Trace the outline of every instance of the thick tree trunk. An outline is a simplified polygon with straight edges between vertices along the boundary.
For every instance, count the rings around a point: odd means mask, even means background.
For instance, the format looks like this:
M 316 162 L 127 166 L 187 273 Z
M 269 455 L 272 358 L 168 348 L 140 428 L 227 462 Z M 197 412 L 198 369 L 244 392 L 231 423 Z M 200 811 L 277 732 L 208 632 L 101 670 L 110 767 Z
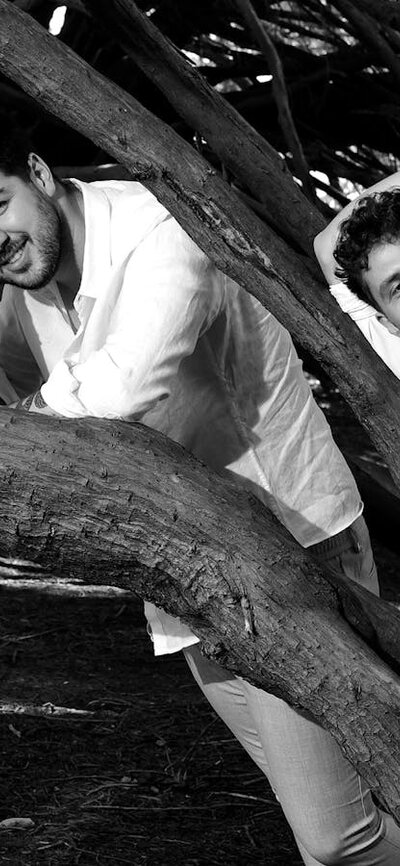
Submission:
M 45 107 L 91 138 L 121 162 L 159 198 L 215 263 L 259 299 L 324 366 L 370 434 L 396 480 L 400 483 L 400 398 L 398 382 L 367 344 L 351 321 L 342 314 L 327 292 L 323 293 L 301 256 L 297 255 L 237 199 L 215 171 L 182 140 L 129 96 L 93 70 L 70 50 L 48 34 L 28 16 L 16 9 L 5 0 L 0 0 L 0 69 L 19 84 Z
M 400 662 L 399 612 L 359 588 L 346 588 L 346 581 L 329 575 L 330 585 L 318 567 L 255 497 L 216 475 L 163 436 L 141 426 L 87 419 L 73 422 L 3 410 L 0 414 L 0 515 L 2 554 L 45 563 L 50 570 L 95 584 L 107 583 L 131 590 L 182 617 L 205 642 L 214 659 L 286 699 L 331 730 L 344 751 L 386 805 L 400 819 L 400 680 L 344 619 L 345 610 L 353 622 L 361 621 L 358 597 L 374 612 L 376 628 L 385 642 L 391 634 L 392 650 Z M 366 616 L 361 627 L 373 637 L 374 625 Z

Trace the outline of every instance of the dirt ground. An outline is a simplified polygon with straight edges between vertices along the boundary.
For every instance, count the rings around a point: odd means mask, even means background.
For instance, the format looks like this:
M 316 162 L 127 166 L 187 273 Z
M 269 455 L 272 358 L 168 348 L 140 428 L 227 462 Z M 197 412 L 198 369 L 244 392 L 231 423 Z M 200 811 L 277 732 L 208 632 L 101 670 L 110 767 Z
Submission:
M 242 866 L 246 863 L 282 866 L 301 864 L 279 808 L 263 777 L 211 710 L 193 681 L 180 654 L 154 660 L 138 602 L 54 598 L 2 590 L 0 653 L 2 700 L 23 700 L 39 706 L 46 702 L 89 710 L 115 711 L 113 720 L 78 721 L 0 716 L 2 759 L 0 821 L 14 816 L 32 819 L 32 829 L 0 831 L 0 863 L 22 866 L 53 864 L 156 866 L 213 866 Z
M 144 866 L 238 866 L 252 862 L 256 866 L 300 866 L 301 861 L 280 809 L 265 780 L 207 704 L 191 678 L 181 655 L 154 659 L 138 600 L 67 599 L 1 589 L 0 640 L 1 701 L 19 700 L 37 705 L 48 703 L 105 713 L 104 719 L 77 721 L 0 715 L 2 757 L 0 821 L 14 817 L 30 818 L 34 825 L 27 829 L 0 830 L 0 863 L 18 866 L 90 864 Z M 399 598 L 396 586 L 398 557 L 378 545 L 375 551 L 385 577 L 385 596 Z

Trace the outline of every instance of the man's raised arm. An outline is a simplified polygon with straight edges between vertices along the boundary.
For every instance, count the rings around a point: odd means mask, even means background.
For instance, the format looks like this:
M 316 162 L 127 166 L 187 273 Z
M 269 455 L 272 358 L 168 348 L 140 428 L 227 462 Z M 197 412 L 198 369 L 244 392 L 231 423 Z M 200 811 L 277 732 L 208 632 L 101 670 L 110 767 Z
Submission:
M 338 282 L 338 278 L 335 272 L 337 265 L 334 255 L 334 251 L 339 234 L 341 224 L 350 216 L 356 204 L 360 198 L 375 192 L 381 192 L 396 187 L 400 187 L 400 171 L 395 173 L 381 180 L 367 189 L 357 198 L 352 201 L 341 210 L 327 226 L 324 230 L 317 235 L 314 241 L 314 249 L 318 262 L 329 285 L 334 284 Z

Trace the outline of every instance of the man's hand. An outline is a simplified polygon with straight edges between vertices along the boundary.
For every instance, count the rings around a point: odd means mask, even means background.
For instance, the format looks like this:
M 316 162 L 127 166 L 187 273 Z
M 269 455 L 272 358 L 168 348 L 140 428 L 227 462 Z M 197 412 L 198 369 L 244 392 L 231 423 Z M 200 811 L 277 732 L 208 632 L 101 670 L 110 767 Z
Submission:
M 45 401 L 40 390 L 35 393 L 24 398 L 12 404 L 8 404 L 7 408 L 10 408 L 54 416 L 56 417 L 60 417 L 58 413 L 52 409 Z

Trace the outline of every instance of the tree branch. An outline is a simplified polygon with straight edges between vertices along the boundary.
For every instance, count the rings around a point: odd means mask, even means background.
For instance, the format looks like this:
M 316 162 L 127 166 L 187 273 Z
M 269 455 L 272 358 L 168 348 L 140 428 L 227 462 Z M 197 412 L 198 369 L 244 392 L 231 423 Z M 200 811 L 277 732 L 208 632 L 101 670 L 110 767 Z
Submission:
M 388 42 L 380 32 L 374 20 L 366 13 L 361 11 L 349 0 L 334 0 L 334 4 L 339 11 L 345 16 L 352 25 L 356 34 L 370 46 L 376 56 L 381 62 L 385 66 L 391 71 L 398 87 L 400 86 L 400 60 L 393 51 Z
M 358 5 L 362 7 L 373 18 L 394 30 L 400 30 L 400 10 L 398 2 L 393 2 L 393 0 L 358 0 Z
M 11 0 L 14 4 L 17 7 L 23 11 L 31 13 L 43 3 L 43 0 Z M 79 11 L 83 14 L 87 14 L 81 0 L 63 0 L 63 5 L 75 11 Z M 59 0 L 49 0 L 56 7 L 61 6 Z
M 7 715 L 15 715 L 56 720 L 100 722 L 98 721 L 118 722 L 121 718 L 121 713 L 104 710 L 90 711 L 54 705 L 53 703 L 49 702 L 39 705 L 26 704 L 22 701 L 3 701 L 0 701 L 0 716 Z
M 265 25 L 263 26 L 254 9 L 250 0 L 235 0 L 236 4 L 249 28 L 250 32 L 266 58 L 272 75 L 272 91 L 278 114 L 278 120 L 283 136 L 288 148 L 292 155 L 294 171 L 301 182 L 305 193 L 310 200 L 315 203 L 315 195 L 314 186 L 310 177 L 309 169 L 291 112 L 288 93 L 283 70 L 279 55 L 272 40 L 269 35 Z
M 274 692 L 324 725 L 335 736 L 347 756 L 391 811 L 400 819 L 400 680 L 354 631 L 363 633 L 387 654 L 400 660 L 400 615 L 397 610 L 350 581 L 321 569 L 264 507 L 261 502 L 198 462 L 179 446 L 147 427 L 89 419 L 69 421 L 2 410 L 0 414 L 0 520 L 3 555 L 46 564 L 51 573 L 69 575 L 95 585 L 107 583 L 130 590 L 181 617 L 204 642 L 214 659 L 259 686 Z M 251 613 L 250 629 L 243 610 Z
M 116 587 L 103 586 L 95 587 L 66 579 L 62 578 L 35 579 L 19 578 L 10 578 L 0 578 L 0 589 L 12 590 L 14 592 L 34 592 L 46 595 L 55 596 L 81 598 L 95 598 L 124 599 L 131 598 L 131 593 Z

